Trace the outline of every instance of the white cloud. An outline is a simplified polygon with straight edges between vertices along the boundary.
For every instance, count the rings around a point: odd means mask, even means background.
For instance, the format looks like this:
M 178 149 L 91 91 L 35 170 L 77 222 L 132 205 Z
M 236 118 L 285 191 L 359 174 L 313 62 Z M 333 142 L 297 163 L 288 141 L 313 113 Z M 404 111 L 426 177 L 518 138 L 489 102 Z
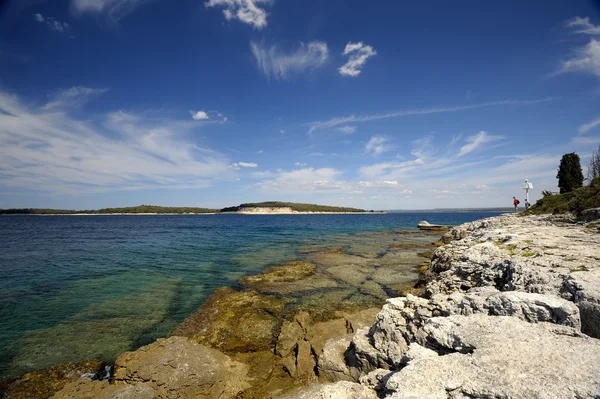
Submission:
M 291 171 L 286 171 L 278 170 L 276 173 L 268 172 L 260 174 L 256 173 L 253 177 L 269 179 L 255 184 L 262 191 L 280 193 L 328 193 L 335 192 L 354 193 L 358 194 L 366 191 L 377 192 L 381 190 L 393 190 L 400 194 L 411 194 L 408 188 L 396 181 L 360 180 L 344 180 L 340 179 L 342 172 L 336 169 L 330 168 L 304 168 Z
M 75 86 L 68 89 L 62 89 L 48 94 L 49 100 L 42 108 L 42 110 L 58 110 L 77 107 L 81 106 L 92 100 L 98 96 L 108 91 L 106 88 L 90 88 L 82 86 Z
M 113 22 L 117 22 L 124 17 L 131 13 L 137 8 L 142 5 L 150 2 L 154 0 L 71 0 L 71 8 L 75 13 L 104 14 Z
M 377 54 L 373 47 L 360 42 L 355 43 L 349 42 L 346 46 L 343 55 L 349 55 L 348 61 L 342 66 L 338 70 L 341 75 L 344 76 L 356 77 L 360 74 L 364 66 L 369 58 Z
M 0 187 L 32 190 L 45 193 L 76 195 L 107 191 L 167 188 L 173 189 L 208 187 L 215 179 L 227 177 L 229 163 L 223 155 L 185 139 L 194 127 L 193 122 L 167 119 L 156 113 L 135 114 L 119 111 L 106 115 L 101 124 L 74 118 L 67 112 L 57 112 L 23 104 L 17 97 L 0 92 Z
M 343 126 L 336 129 L 337 130 L 345 134 L 351 134 L 355 132 L 356 132 L 357 128 L 356 126 L 346 125 L 347 126 Z
M 328 48 L 326 43 L 319 41 L 313 41 L 306 44 L 301 42 L 299 48 L 290 52 L 283 52 L 276 46 L 272 46 L 268 48 L 261 44 L 255 42 L 251 42 L 251 50 L 256 59 L 258 66 L 267 77 L 273 77 L 276 79 L 284 79 L 289 78 L 290 74 L 302 72 L 306 70 L 313 70 L 325 64 L 328 58 Z
M 600 77 L 600 41 L 593 39 L 591 39 L 589 43 L 585 46 L 576 50 L 573 57 L 565 61 L 563 61 L 556 73 L 583 72 L 592 74 Z
M 300 167 L 308 165 L 306 163 L 300 162 L 295 162 L 294 166 L 295 165 L 296 166 L 300 166 Z
M 259 150 L 258 149 L 257 154 L 261 154 L 265 151 L 262 150 Z
M 433 136 L 425 136 L 425 137 L 412 141 L 413 147 L 411 154 L 417 158 L 424 159 L 432 157 L 436 152 L 437 150 L 433 144 Z
M 584 134 L 598 126 L 600 126 L 600 117 L 599 119 L 583 124 L 580 127 L 579 125 L 578 131 L 580 134 Z
M 226 19 L 228 20 L 236 19 L 242 22 L 250 25 L 259 30 L 267 26 L 267 16 L 269 15 L 264 9 L 259 7 L 258 5 L 271 5 L 273 1 L 271 0 L 209 0 L 205 2 L 205 7 L 224 7 L 223 13 Z
M 228 121 L 228 118 L 221 113 L 217 111 L 211 110 L 207 111 L 201 110 L 196 111 L 191 109 L 189 112 L 193 120 L 198 121 L 210 121 L 213 123 L 224 123 Z
M 574 33 L 593 35 L 600 35 L 600 26 L 591 23 L 589 17 L 581 18 L 583 17 L 575 17 L 565 22 L 566 27 L 573 29 Z
M 37 22 L 46 24 L 50 29 L 60 32 L 65 32 L 69 30 L 70 26 L 67 22 L 62 22 L 55 19 L 51 17 L 44 17 L 41 13 L 37 13 L 33 15 Z
M 236 162 L 231 165 L 234 169 L 247 168 L 257 168 L 258 166 L 259 165 L 255 163 L 243 162 Z
M 204 111 L 201 110 L 197 111 L 190 111 L 190 115 L 191 114 L 193 119 L 196 120 L 208 120 L 209 118 L 208 114 Z
M 310 127 L 307 134 L 310 134 L 318 130 L 334 128 L 341 125 L 345 125 L 349 123 L 360 123 L 383 119 L 407 116 L 416 115 L 423 115 L 439 113 L 456 112 L 486 107 L 506 105 L 529 105 L 556 100 L 556 97 L 547 97 L 547 98 L 535 100 L 507 100 L 462 106 L 450 107 L 444 107 L 417 109 L 400 110 L 386 113 L 357 116 L 353 115 L 342 117 L 336 117 L 326 121 L 317 121 L 309 123 Z
M 385 152 L 389 151 L 392 147 L 388 145 L 388 139 L 380 135 L 376 135 L 371 137 L 371 138 L 368 142 L 365 147 L 366 152 L 371 154 L 377 156 Z
M 280 134 L 284 135 L 286 132 L 285 130 L 281 129 L 280 132 Z
M 468 137 L 466 140 L 468 143 L 462 146 L 457 156 L 461 157 L 475 151 L 480 148 L 485 144 L 491 142 L 500 140 L 505 138 L 503 136 L 499 136 L 489 135 L 486 131 L 481 131 L 475 135 Z

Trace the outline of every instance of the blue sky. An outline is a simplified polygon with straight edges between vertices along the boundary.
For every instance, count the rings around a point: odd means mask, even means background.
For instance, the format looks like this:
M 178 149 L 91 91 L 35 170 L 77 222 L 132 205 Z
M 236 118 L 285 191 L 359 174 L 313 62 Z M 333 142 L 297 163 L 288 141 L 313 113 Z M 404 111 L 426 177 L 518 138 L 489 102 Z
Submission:
M 580 154 L 584 168 L 593 150 L 600 144 L 600 3 L 592 1 L 406 1 L 278 0 L 8 0 L 0 5 L 0 207 L 53 207 L 82 209 L 143 204 L 220 207 L 251 201 L 280 200 L 363 207 L 370 209 L 418 209 L 439 207 L 510 206 L 513 194 L 523 198 L 521 184 L 526 177 L 534 183 L 533 200 L 539 198 L 542 189 L 556 190 L 556 169 L 562 154 L 574 151 Z

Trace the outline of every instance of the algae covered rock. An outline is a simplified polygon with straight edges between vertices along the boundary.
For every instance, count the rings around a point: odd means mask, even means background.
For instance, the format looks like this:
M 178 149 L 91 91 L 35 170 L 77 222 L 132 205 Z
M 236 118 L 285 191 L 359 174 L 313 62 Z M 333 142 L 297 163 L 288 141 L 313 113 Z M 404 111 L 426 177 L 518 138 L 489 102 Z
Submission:
M 71 381 L 77 380 L 83 376 L 90 378 L 96 377 L 102 371 L 102 362 L 97 360 L 92 360 L 74 364 L 71 362 L 52 366 L 46 369 L 35 371 L 25 374 L 22 378 L 14 380 L 6 384 L 4 388 L 5 393 L 3 397 L 7 399 L 38 399 L 47 398 L 64 388 L 67 383 Z
M 229 288 L 220 288 L 214 292 L 206 303 L 195 313 L 187 319 L 173 331 L 172 335 L 186 336 L 201 344 L 227 352 L 248 352 L 272 349 L 274 337 L 281 322 L 281 317 L 285 304 L 284 300 L 269 296 L 262 295 L 254 291 L 237 292 Z

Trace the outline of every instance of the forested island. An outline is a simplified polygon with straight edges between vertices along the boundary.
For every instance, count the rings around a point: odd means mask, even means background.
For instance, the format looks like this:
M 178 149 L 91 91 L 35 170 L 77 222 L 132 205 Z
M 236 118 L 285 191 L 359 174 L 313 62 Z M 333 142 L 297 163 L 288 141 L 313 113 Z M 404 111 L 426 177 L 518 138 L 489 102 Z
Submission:
M 82 215 L 113 214 L 198 214 L 215 213 L 219 210 L 206 208 L 192 207 L 168 207 L 149 205 L 139 205 L 141 206 L 112 208 L 106 208 L 95 210 L 68 210 L 58 209 L 36 208 L 4 209 L 0 209 L 0 214 L 15 214 L 38 215 Z
M 267 202 L 251 203 L 244 203 L 238 206 L 228 207 L 221 209 L 220 212 L 254 212 L 255 213 L 260 210 L 263 210 L 268 213 L 279 213 L 278 211 L 284 212 L 284 211 L 300 213 L 362 213 L 369 212 L 363 209 L 347 207 L 329 206 L 313 204 L 309 204 L 274 201 L 265 201 Z
M 105 208 L 94 210 L 72 210 L 41 208 L 26 208 L 0 209 L 0 215 L 100 215 L 123 214 L 207 214 L 230 213 L 263 213 L 267 214 L 272 213 L 364 213 L 368 211 L 356 208 L 319 205 L 273 201 L 257 203 L 245 203 L 238 206 L 228 207 L 220 209 L 215 209 L 195 207 L 167 207 L 151 205 L 142 205 L 131 207 Z

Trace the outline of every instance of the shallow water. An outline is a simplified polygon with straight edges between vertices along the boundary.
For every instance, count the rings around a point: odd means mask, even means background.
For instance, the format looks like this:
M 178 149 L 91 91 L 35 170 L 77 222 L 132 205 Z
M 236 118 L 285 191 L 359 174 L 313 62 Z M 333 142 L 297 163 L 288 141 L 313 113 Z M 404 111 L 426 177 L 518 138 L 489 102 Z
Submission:
M 397 253 L 386 253 L 386 249 L 401 238 L 402 242 L 423 241 L 410 235 L 392 235 L 385 233 L 401 229 L 412 229 L 421 220 L 426 219 L 432 223 L 455 224 L 495 215 L 484 213 L 458 213 L 408 214 L 393 213 L 368 215 L 289 215 L 71 216 L 5 216 L 0 218 L 0 379 L 62 362 L 96 358 L 111 361 L 118 353 L 138 347 L 166 334 L 203 303 L 216 287 L 233 285 L 238 278 L 259 272 L 286 259 L 308 259 L 327 269 L 335 278 L 351 280 L 354 272 L 362 273 L 364 259 L 377 262 L 379 270 L 368 278 L 374 280 L 372 286 L 363 282 L 357 302 L 378 294 L 375 282 L 396 283 L 415 277 L 391 268 L 394 264 L 412 264 L 413 259 L 401 259 Z M 319 302 L 325 294 L 337 299 L 355 295 L 347 288 L 318 292 L 303 300 Z M 335 257 L 325 255 L 335 247 L 352 256 L 352 265 L 336 264 Z

